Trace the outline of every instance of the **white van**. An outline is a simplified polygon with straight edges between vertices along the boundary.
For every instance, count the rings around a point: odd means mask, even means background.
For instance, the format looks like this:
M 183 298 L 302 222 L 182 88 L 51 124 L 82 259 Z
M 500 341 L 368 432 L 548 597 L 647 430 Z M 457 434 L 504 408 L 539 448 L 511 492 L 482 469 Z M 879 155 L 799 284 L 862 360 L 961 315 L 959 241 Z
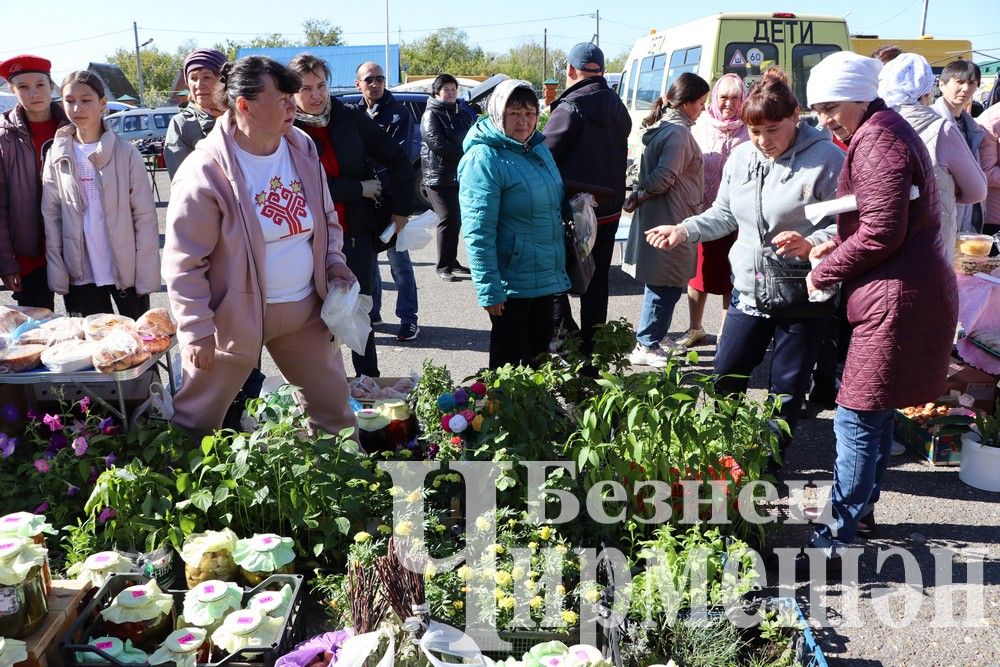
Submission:
M 750 84 L 770 65 L 779 65 L 788 73 L 793 90 L 805 109 L 805 87 L 809 72 L 821 59 L 836 51 L 850 50 L 851 44 L 846 21 L 841 17 L 779 13 L 720 13 L 662 31 L 654 31 L 636 41 L 627 59 L 618 91 L 632 118 L 633 128 L 629 141 L 629 160 L 635 160 L 641 150 L 642 120 L 649 112 L 654 101 L 665 92 L 682 72 L 694 72 L 711 84 L 725 73 L 736 73 Z

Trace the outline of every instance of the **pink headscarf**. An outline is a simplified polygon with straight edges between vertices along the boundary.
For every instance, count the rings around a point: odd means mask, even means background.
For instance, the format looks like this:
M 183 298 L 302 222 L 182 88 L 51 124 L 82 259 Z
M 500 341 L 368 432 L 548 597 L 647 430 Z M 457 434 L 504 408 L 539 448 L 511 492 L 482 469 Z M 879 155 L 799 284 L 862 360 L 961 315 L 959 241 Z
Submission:
M 724 119 L 719 103 L 719 92 L 724 82 L 730 79 L 734 80 L 741 92 L 740 105 L 740 109 L 747 98 L 748 92 L 742 78 L 737 75 L 732 73 L 728 73 L 721 77 L 714 85 L 711 92 L 711 103 L 708 109 L 708 116 L 706 119 L 717 129 L 728 132 L 733 132 L 739 129 L 743 124 L 739 117 L 739 108 L 735 118 L 731 120 Z

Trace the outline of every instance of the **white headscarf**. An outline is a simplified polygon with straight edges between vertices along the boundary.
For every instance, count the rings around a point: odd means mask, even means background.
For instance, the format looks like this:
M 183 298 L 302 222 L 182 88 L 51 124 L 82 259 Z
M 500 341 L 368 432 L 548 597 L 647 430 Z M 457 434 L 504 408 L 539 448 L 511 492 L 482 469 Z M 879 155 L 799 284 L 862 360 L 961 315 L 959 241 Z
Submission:
M 812 68 L 807 85 L 807 100 L 810 107 L 816 104 L 831 102 L 849 101 L 864 102 L 874 100 L 878 95 L 878 76 L 883 64 L 879 61 L 850 52 L 840 51 L 829 55 Z
M 933 88 L 935 77 L 931 67 L 923 56 L 913 53 L 902 53 L 891 61 L 885 64 L 879 75 L 878 95 L 885 101 L 888 106 L 896 108 L 905 104 L 918 104 L 920 97 L 930 92 Z
M 487 109 L 488 115 L 495 128 L 502 134 L 504 134 L 504 114 L 508 100 L 516 88 L 525 87 L 533 92 L 534 90 L 530 82 L 522 80 L 512 79 L 507 79 L 496 86 L 488 101 Z

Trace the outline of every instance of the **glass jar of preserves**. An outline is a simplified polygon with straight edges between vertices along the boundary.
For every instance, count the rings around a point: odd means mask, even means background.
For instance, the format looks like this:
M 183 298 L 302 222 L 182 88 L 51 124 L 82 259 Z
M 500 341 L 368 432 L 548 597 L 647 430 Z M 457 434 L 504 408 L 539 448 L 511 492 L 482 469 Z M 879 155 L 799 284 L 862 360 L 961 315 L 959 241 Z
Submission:
M 0 636 L 0 665 L 15 665 L 28 660 L 27 646 L 25 642 Z
M 185 595 L 183 606 L 183 621 L 185 625 L 205 628 L 209 634 L 220 625 L 224 618 L 231 612 L 242 608 L 243 591 L 238 584 L 214 580 L 200 583 Z
M 207 633 L 203 628 L 195 627 L 177 629 L 169 635 L 155 652 L 150 656 L 148 661 L 150 665 L 172 663 L 180 667 L 194 667 L 198 664 L 211 663 L 211 644 L 207 637 Z
M 405 446 L 416 438 L 418 427 L 416 417 L 411 412 L 406 402 L 402 400 L 387 400 L 378 403 L 376 407 L 388 421 L 386 428 L 387 437 L 392 449 L 397 450 Z
M 24 538 L 9 537 L 0 539 L 0 636 L 15 639 L 27 637 L 39 627 L 48 612 L 48 605 L 42 569 L 47 560 L 47 552 L 44 547 Z
M 147 653 L 133 646 L 131 641 L 123 641 L 116 637 L 105 636 L 91 640 L 88 645 L 105 653 L 112 658 L 124 664 L 144 665 L 148 659 Z M 84 663 L 106 663 L 106 659 L 96 652 L 84 651 L 76 651 L 76 661 Z
M 251 597 L 247 604 L 247 608 L 257 610 L 271 617 L 282 619 L 287 614 L 292 601 L 292 587 L 286 584 L 277 591 L 263 591 Z
M 150 581 L 145 584 L 128 587 L 118 594 L 109 606 L 100 612 L 107 635 L 130 641 L 137 647 L 148 652 L 154 650 L 173 629 L 173 597 L 161 591 L 155 581 Z
M 237 567 L 232 555 L 237 542 L 237 537 L 233 531 L 228 528 L 221 531 L 210 531 L 191 535 L 185 540 L 181 553 L 181 557 L 185 564 L 185 579 L 190 590 L 200 583 L 211 580 L 234 581 Z
M 0 517 L 0 538 L 9 537 L 20 537 L 30 539 L 36 544 L 44 546 L 45 534 L 55 535 L 56 531 L 46 520 L 45 516 L 26 512 L 17 512 Z M 52 591 L 52 578 L 47 558 L 42 569 L 43 578 L 47 595 Z
M 92 584 L 96 588 L 101 588 L 114 574 L 125 573 L 132 573 L 136 571 L 133 561 L 120 553 L 112 551 L 105 551 L 90 555 L 87 559 L 68 568 L 67 573 L 78 581 Z
M 213 646 L 231 654 L 246 648 L 254 648 L 269 649 L 278 642 L 282 624 L 281 620 L 267 616 L 256 610 L 242 610 L 229 614 L 223 623 L 211 636 Z M 243 657 L 251 657 L 245 653 Z
M 356 414 L 359 439 L 359 444 L 363 451 L 370 455 L 393 450 L 386 431 L 389 421 L 378 409 L 363 409 Z
M 276 573 L 287 574 L 294 574 L 294 565 L 295 553 L 292 539 L 274 534 L 256 534 L 252 538 L 239 540 L 234 551 L 234 559 L 240 569 L 241 577 L 245 584 L 252 587 L 259 585 L 269 576 Z

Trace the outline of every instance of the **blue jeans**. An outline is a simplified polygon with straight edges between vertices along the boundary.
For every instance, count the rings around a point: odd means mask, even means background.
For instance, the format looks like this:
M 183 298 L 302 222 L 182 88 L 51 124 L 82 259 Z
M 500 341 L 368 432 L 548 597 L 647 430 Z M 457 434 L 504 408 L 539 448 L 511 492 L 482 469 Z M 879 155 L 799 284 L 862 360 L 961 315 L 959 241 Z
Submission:
M 408 251 L 398 252 L 391 247 L 387 252 L 390 267 L 391 275 L 396 286 L 397 294 L 395 313 L 401 324 L 416 324 L 418 307 L 416 282 L 412 265 Z M 382 284 L 378 261 L 374 265 L 372 319 L 380 319 Z
M 834 467 L 834 484 L 832 490 L 832 509 L 833 525 L 822 525 L 817 528 L 812 539 L 812 546 L 826 548 L 850 543 L 854 540 L 860 520 L 870 514 L 879 498 L 882 480 L 888 465 L 893 437 L 893 410 L 857 411 L 842 407 L 837 408 L 834 420 L 834 429 L 836 437 L 836 459 Z
M 646 284 L 644 292 L 644 298 L 636 338 L 639 343 L 648 348 L 658 347 L 660 342 L 668 332 L 672 319 L 674 308 L 685 291 L 683 287 L 655 286 Z

